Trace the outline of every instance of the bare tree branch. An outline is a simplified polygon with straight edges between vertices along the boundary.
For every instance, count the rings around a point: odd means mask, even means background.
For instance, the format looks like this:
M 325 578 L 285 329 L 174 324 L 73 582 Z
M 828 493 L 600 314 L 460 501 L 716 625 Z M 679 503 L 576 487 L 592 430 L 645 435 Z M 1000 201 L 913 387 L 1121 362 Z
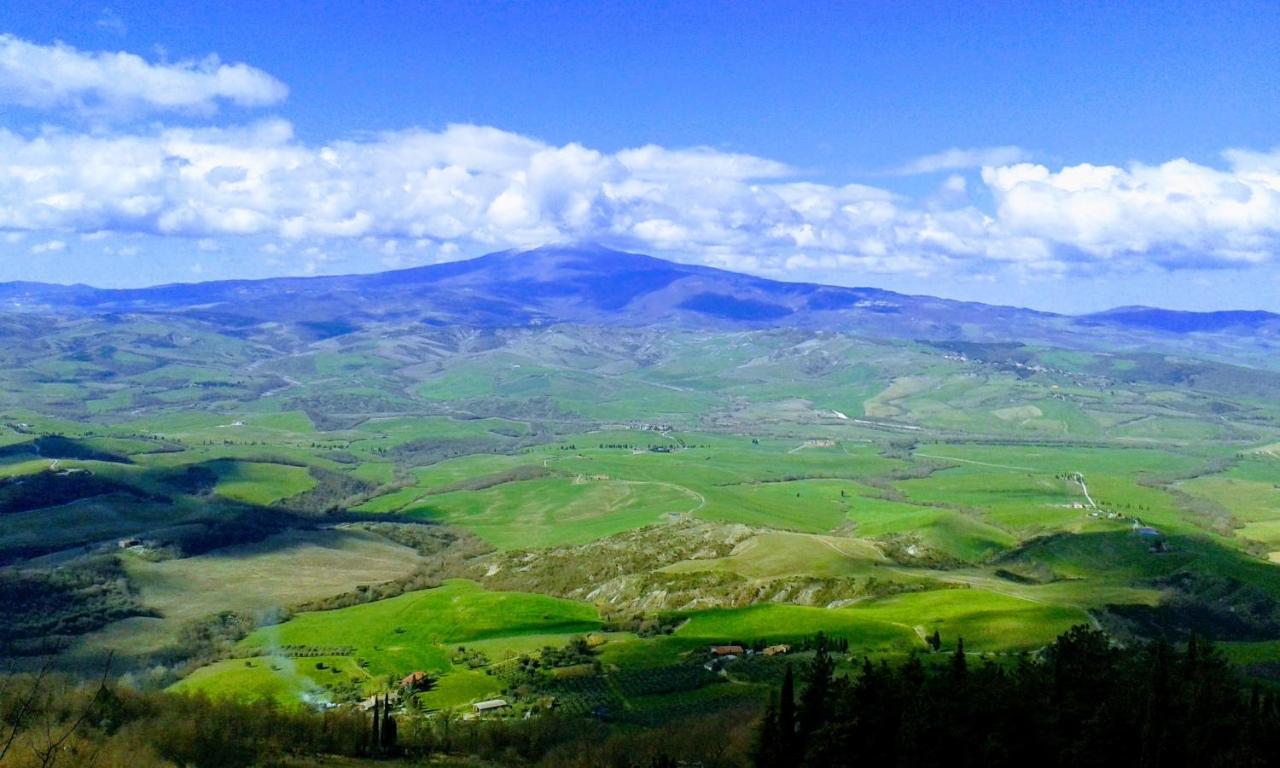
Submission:
M 53 656 L 46 658 L 30 687 L 25 697 L 16 710 L 12 726 L 4 743 L 0 748 L 0 759 L 4 758 L 11 748 L 22 726 L 24 720 L 43 684 L 53 661 Z
M 93 696 L 87 705 L 83 707 L 75 721 L 57 738 L 47 742 L 49 746 L 39 755 L 42 768 L 51 768 L 56 762 L 58 751 L 62 746 L 80 727 L 88 717 L 94 707 L 107 689 L 107 681 L 111 666 L 114 652 L 108 654 L 100 679 Z M 45 739 L 52 739 L 51 731 Z

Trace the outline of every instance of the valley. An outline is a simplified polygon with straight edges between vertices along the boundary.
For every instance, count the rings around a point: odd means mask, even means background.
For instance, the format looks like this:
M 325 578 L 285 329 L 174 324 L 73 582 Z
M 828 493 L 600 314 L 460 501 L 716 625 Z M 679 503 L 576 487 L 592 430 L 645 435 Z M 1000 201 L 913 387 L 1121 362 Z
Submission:
M 702 320 L 634 321 L 676 278 L 641 284 L 607 324 L 591 292 L 554 298 L 566 320 L 528 311 L 499 322 L 424 322 L 420 307 L 343 315 L 351 297 L 324 311 L 347 320 L 318 324 L 320 295 L 303 282 L 291 288 L 310 298 L 270 316 L 260 283 L 188 311 L 171 291 L 61 313 L 39 308 L 0 315 L 0 575 L 6 591 L 0 650 L 18 668 L 34 668 L 51 654 L 58 669 L 90 675 L 107 661 L 135 686 L 324 709 L 395 691 L 423 713 L 471 714 L 476 702 L 501 698 L 518 713 L 547 709 L 623 723 L 655 724 L 692 712 L 759 705 L 784 665 L 751 649 L 788 645 L 783 657 L 802 664 L 819 632 L 839 644 L 842 669 L 872 659 L 940 658 L 956 647 L 1003 664 L 1037 652 L 1076 624 L 1103 628 L 1120 642 L 1212 636 L 1260 681 L 1274 680 L 1280 659 L 1258 651 L 1280 634 L 1280 383 L 1264 332 L 1213 329 L 1202 336 L 1114 327 L 1081 343 L 1067 318 L 1031 319 L 1031 341 L 1009 341 L 1020 329 L 974 315 L 932 336 L 918 325 L 782 323 L 724 316 L 724 302 Z M 709 660 L 709 646 L 742 646 L 741 659 Z M 743 298 L 787 290 L 758 280 Z M 530 260 L 530 268 L 565 269 L 563 262 Z M 421 672 L 430 683 L 401 684 Z

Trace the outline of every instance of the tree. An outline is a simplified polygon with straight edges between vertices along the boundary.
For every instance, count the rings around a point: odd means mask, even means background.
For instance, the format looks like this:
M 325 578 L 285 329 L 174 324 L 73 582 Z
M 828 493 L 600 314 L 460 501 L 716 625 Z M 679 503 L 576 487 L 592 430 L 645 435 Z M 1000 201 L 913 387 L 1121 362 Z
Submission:
M 928 638 L 928 643 L 934 652 L 940 651 L 942 643 L 939 630 L 935 629 L 934 633 Z
M 777 727 L 778 738 L 777 748 L 780 755 L 786 756 L 791 753 L 796 731 L 796 717 L 793 670 L 789 662 L 786 666 L 780 696 Z
M 952 675 L 956 682 L 963 682 L 967 674 L 967 661 L 962 638 L 958 637 L 956 648 L 952 655 L 950 667 Z
M 1167 745 L 1166 735 L 1170 711 L 1170 684 L 1171 649 L 1161 640 L 1150 647 L 1150 665 L 1146 699 L 1141 728 L 1139 735 L 1141 750 L 1139 766 L 1143 768 L 1159 768 L 1166 763 Z
M 781 765 L 780 753 L 779 725 L 776 696 L 772 692 L 759 728 L 754 749 L 753 761 L 756 768 L 773 768 Z
M 396 751 L 397 743 L 397 723 L 390 711 L 389 697 L 385 702 L 381 732 L 381 747 L 384 752 L 393 753 Z
M 808 669 L 808 679 L 800 697 L 800 705 L 797 732 L 802 750 L 808 737 L 817 731 L 827 719 L 829 703 L 828 698 L 833 679 L 834 663 L 829 654 L 827 637 L 820 631 L 815 642 L 816 649 L 815 656 Z

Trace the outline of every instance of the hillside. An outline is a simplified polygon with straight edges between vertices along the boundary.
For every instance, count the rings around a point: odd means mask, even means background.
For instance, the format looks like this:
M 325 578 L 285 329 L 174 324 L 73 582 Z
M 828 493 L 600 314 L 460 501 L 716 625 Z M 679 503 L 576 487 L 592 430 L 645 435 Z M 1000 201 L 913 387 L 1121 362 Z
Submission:
M 399 328 L 411 326 L 490 328 L 539 326 L 563 323 L 718 330 L 737 330 L 786 327 L 845 332 L 880 338 L 1023 342 L 1084 349 L 1154 348 L 1271 366 L 1271 352 L 1280 337 L 1280 315 L 1263 312 L 1189 313 L 1138 307 L 1077 317 L 862 288 L 783 282 L 596 247 L 550 247 L 526 251 L 500 252 L 470 260 L 374 274 L 181 284 L 125 290 L 23 283 L 0 284 L 0 310 L 30 314 L 98 316 L 123 314 L 178 315 L 251 334 L 261 323 L 287 323 L 309 338 L 336 336 L 364 328 Z
M 0 588 L 0 656 L 17 667 L 97 671 L 108 657 L 133 686 L 325 708 L 397 691 L 423 712 L 464 714 L 475 702 L 504 696 L 520 718 L 554 700 L 561 715 L 652 727 L 700 713 L 755 711 L 789 664 L 808 664 L 822 632 L 847 673 L 866 655 L 898 662 L 918 653 L 934 664 L 958 645 L 1003 665 L 1037 653 L 1075 625 L 1101 627 L 1122 642 L 1212 636 L 1254 680 L 1274 678 L 1280 622 L 1280 376 L 1266 356 L 1274 317 L 1260 314 L 1201 316 L 1133 308 L 1093 317 L 1070 317 L 860 289 L 783 283 L 619 252 L 547 249 L 383 274 L 173 286 L 130 291 L 9 284 L 0 316 Z M 781 658 L 708 659 L 711 646 L 791 647 Z M 421 672 L 426 689 L 404 692 L 398 682 Z

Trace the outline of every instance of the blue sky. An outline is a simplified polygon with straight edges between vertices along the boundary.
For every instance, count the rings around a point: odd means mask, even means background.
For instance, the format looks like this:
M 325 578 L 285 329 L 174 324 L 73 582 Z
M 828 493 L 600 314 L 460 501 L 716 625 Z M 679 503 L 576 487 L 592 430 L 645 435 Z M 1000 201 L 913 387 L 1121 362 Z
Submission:
M 1280 306 L 1280 6 L 1274 3 L 1028 4 L 999 3 L 725 4 L 458 3 L 353 4 L 0 2 L 0 278 L 124 285 L 210 278 L 371 270 L 464 257 L 492 250 L 582 239 L 788 279 L 857 284 L 1070 311 L 1144 302 L 1194 308 Z

